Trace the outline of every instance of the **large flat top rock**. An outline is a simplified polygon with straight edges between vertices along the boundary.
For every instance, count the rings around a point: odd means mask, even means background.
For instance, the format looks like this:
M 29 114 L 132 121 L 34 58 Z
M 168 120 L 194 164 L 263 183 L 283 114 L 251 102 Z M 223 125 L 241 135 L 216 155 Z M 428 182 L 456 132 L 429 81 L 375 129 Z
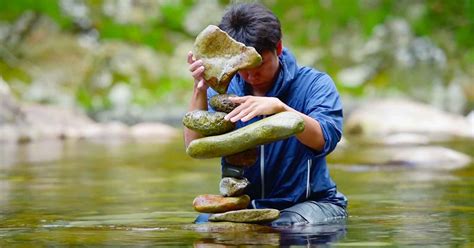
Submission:
M 200 59 L 203 61 L 205 69 L 204 74 L 204 78 L 209 86 L 221 94 L 226 93 L 229 84 L 232 77 L 236 74 L 238 70 L 255 67 L 261 64 L 262 58 L 254 48 L 246 46 L 242 43 L 236 41 L 225 32 L 215 25 L 208 25 L 196 38 L 194 45 L 194 49 L 193 53 L 196 59 Z

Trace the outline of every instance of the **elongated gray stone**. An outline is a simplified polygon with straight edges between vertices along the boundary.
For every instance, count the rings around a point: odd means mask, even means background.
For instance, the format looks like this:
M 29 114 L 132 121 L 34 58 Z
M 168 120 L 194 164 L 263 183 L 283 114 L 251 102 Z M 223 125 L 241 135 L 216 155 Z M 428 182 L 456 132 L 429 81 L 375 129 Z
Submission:
M 246 209 L 242 210 L 230 211 L 224 213 L 214 214 L 209 215 L 209 221 L 217 222 L 218 221 L 223 221 L 243 223 L 256 223 L 269 222 L 278 219 L 280 214 L 279 210 L 275 209 Z
M 244 44 L 236 41 L 225 32 L 215 25 L 209 25 L 195 39 L 193 55 L 197 59 L 202 59 L 205 69 L 203 76 L 209 86 L 221 94 L 226 93 L 229 84 L 232 77 L 236 74 L 238 70 L 250 68 L 258 66 L 261 64 L 262 58 L 254 48 L 245 46 Z
M 245 189 L 249 184 L 249 181 L 245 178 L 239 179 L 231 177 L 225 177 L 221 179 L 219 187 L 220 193 L 224 196 L 239 196 L 243 194 Z
M 285 139 L 303 131 L 304 129 L 304 120 L 299 114 L 287 111 L 279 113 L 256 122 L 244 127 L 225 134 L 202 138 L 193 140 L 189 145 L 186 151 L 188 155 L 194 158 L 204 158 L 221 157 L 241 152 L 259 145 L 265 144 L 280 140 Z

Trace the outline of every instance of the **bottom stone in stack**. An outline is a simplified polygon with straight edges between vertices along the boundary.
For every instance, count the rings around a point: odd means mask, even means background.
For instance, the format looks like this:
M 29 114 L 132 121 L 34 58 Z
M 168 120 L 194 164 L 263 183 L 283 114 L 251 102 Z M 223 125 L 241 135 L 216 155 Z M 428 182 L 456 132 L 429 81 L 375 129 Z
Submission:
M 242 210 L 229 211 L 224 213 L 212 214 L 209 217 L 209 221 L 214 221 L 212 222 L 221 221 L 235 222 L 244 223 L 260 223 L 269 222 L 278 219 L 280 214 L 279 210 L 275 209 L 244 209 Z

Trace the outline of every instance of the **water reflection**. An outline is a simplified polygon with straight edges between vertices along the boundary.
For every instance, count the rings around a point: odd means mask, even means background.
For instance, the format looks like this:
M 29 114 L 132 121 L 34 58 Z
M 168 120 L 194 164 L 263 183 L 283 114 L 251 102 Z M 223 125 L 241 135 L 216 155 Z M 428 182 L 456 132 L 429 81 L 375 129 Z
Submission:
M 280 229 L 281 233 L 280 246 L 302 245 L 306 245 L 323 244 L 334 243 L 344 238 L 346 234 L 346 220 L 342 220 L 337 222 L 327 224 L 311 225 L 306 225 L 294 226 L 284 229 Z
M 300 245 L 304 246 L 313 245 L 334 243 L 345 237 L 346 233 L 346 221 L 342 220 L 340 221 L 322 224 L 315 224 L 297 225 L 273 227 L 261 225 L 228 223 L 218 223 L 196 224 L 194 229 L 202 234 L 202 237 L 194 241 L 194 247 L 222 247 L 244 245 L 266 245 L 283 247 L 288 246 Z
M 331 172 L 340 190 L 348 196 L 350 216 L 346 223 L 338 223 L 284 227 L 274 227 L 245 224 L 230 226 L 224 224 L 200 225 L 191 224 L 197 214 L 192 208 L 192 200 L 199 194 L 217 194 L 220 176 L 219 159 L 195 160 L 186 156 L 181 138 L 168 144 L 152 143 L 87 141 L 69 142 L 51 142 L 24 144 L 0 145 L 0 247 L 13 245 L 30 246 L 183 246 L 208 247 L 252 245 L 275 246 L 315 246 L 333 244 L 339 246 L 443 246 L 474 247 L 474 165 L 451 171 L 432 170 L 380 165 L 331 165 Z M 464 146 L 470 157 L 474 155 L 469 146 Z
M 63 155 L 64 149 L 63 141 L 59 140 L 46 140 L 39 142 L 32 142 L 24 144 L 11 143 L 0 143 L 0 168 L 10 167 L 15 164 L 22 163 L 38 163 L 54 161 L 60 159 Z

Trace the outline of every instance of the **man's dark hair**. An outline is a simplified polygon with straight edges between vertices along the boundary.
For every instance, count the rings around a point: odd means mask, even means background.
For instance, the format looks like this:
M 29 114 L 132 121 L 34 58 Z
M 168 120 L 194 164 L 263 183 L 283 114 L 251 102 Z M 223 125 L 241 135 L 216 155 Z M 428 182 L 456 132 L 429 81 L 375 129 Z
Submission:
M 273 51 L 277 48 L 277 44 L 282 38 L 280 20 L 268 9 L 260 4 L 252 3 L 247 3 L 243 4 L 232 5 L 226 12 L 222 18 L 219 28 L 228 33 L 234 39 L 248 46 L 252 46 L 260 53 L 268 50 Z

